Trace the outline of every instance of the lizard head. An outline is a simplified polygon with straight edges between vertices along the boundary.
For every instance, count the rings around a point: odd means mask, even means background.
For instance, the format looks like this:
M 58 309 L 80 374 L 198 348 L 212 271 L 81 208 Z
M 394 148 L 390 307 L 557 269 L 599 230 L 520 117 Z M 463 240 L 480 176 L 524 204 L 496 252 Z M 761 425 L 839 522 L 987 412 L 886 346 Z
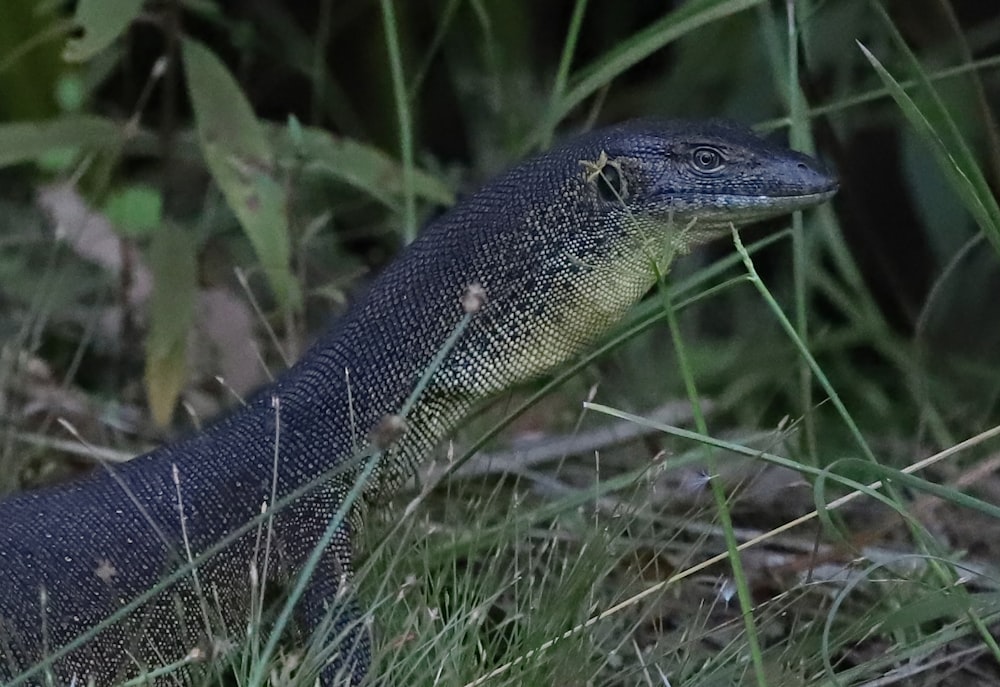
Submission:
M 592 155 L 579 160 L 583 180 L 589 188 L 580 189 L 583 200 L 604 217 L 606 226 L 648 227 L 643 232 L 655 236 L 680 252 L 738 226 L 782 215 L 816 205 L 830 198 L 838 188 L 837 180 L 813 158 L 761 138 L 743 126 L 720 120 L 699 122 L 640 120 L 599 131 L 585 145 Z
M 721 120 L 694 123 L 681 121 L 636 120 L 598 132 L 590 146 L 594 158 L 580 160 L 584 180 L 593 186 L 593 194 L 608 205 L 607 209 L 683 224 L 693 223 L 708 228 L 729 227 L 778 216 L 824 202 L 837 191 L 837 180 L 811 157 L 759 137 L 745 127 Z

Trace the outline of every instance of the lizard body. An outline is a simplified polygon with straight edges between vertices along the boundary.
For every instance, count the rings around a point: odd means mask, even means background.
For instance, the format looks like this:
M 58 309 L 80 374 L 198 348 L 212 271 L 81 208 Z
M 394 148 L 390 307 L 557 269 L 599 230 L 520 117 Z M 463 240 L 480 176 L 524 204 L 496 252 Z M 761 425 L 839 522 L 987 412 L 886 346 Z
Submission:
M 597 130 L 574 138 L 508 171 L 434 221 L 290 370 L 244 406 L 198 434 L 73 483 L 17 495 L 0 503 L 0 682 L 20 684 L 112 684 L 184 658 L 195 648 L 242 637 L 261 590 L 250 573 L 281 585 L 297 575 L 351 487 L 357 468 L 337 475 L 244 534 L 119 620 L 106 620 L 166 576 L 260 516 L 262 505 L 281 500 L 365 449 L 383 419 L 398 413 L 448 338 L 464 320 L 468 324 L 433 373 L 362 497 L 367 502 L 391 493 L 423 455 L 450 432 L 475 403 L 566 362 L 611 328 L 666 270 L 675 255 L 730 227 L 816 205 L 833 195 L 837 183 L 806 156 L 763 141 L 739 126 L 718 122 L 691 123 L 643 120 Z M 294 612 L 303 632 L 329 631 L 332 657 L 320 673 L 323 686 L 362 681 L 370 660 L 368 635 L 342 591 L 351 569 L 353 528 L 359 523 L 357 508 L 327 546 Z M 172 684 L 199 671 L 188 664 L 155 683 Z M 460 301 L 472 284 L 486 296 L 466 310 Z M 347 610 L 331 625 L 322 623 L 330 608 Z M 106 626 L 86 642 L 77 637 L 104 621 Z

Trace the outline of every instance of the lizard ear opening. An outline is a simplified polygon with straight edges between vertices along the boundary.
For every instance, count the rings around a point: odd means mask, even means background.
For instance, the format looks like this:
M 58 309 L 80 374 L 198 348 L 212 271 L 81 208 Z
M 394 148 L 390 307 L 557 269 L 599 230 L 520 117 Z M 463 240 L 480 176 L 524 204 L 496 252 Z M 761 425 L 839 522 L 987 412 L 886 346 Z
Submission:
M 609 162 L 603 166 L 597 174 L 596 183 L 599 195 L 605 202 L 623 202 L 627 197 L 628 190 L 626 180 L 617 164 Z

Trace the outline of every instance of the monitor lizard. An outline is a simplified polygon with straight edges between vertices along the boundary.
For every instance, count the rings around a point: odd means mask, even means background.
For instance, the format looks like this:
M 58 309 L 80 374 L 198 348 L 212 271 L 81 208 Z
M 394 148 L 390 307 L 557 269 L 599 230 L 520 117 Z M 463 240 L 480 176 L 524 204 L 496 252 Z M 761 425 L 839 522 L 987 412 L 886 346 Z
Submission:
M 610 329 L 650 289 L 675 256 L 732 227 L 810 207 L 831 198 L 838 183 L 811 158 L 760 138 L 744 127 L 720 121 L 635 120 L 573 137 L 502 174 L 440 216 L 377 278 L 372 286 L 288 371 L 244 405 L 201 432 L 75 482 L 16 495 L 0 502 L 0 684 L 110 684 L 146 673 L 152 683 L 175 684 L 205 669 L 193 659 L 243 635 L 261 594 L 261 584 L 288 585 L 315 549 L 318 562 L 294 609 L 296 625 L 306 634 L 323 629 L 331 658 L 318 670 L 323 686 L 361 683 L 370 663 L 370 637 L 349 594 L 354 537 L 365 505 L 389 495 L 429 450 L 452 430 L 474 404 L 565 363 Z M 316 548 L 361 471 L 384 448 L 376 470 L 325 546 Z M 427 371 L 425 382 L 403 421 L 399 415 Z M 304 487 L 338 467 L 345 468 L 302 495 Z M 150 592 L 170 572 L 175 583 Z M 184 564 L 212 551 L 200 565 Z M 148 673 L 174 663 L 177 670 Z

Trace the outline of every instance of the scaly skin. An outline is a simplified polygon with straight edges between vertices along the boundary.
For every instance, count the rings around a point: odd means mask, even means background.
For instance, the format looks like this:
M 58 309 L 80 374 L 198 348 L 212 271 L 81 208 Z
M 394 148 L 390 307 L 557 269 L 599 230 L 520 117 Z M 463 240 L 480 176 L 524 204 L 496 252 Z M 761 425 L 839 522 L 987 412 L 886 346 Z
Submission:
M 356 469 L 336 476 L 241 537 L 120 621 L 107 624 L 86 642 L 66 646 L 182 565 L 260 515 L 262 505 L 287 496 L 363 450 L 382 419 L 399 412 L 425 370 L 464 316 L 460 299 L 471 284 L 485 290 L 485 301 L 434 373 L 362 496 L 368 503 L 390 495 L 422 456 L 453 429 L 473 404 L 556 367 L 575 356 L 614 325 L 668 267 L 674 256 L 730 227 L 812 206 L 832 196 L 837 184 L 808 157 L 767 143 L 731 124 L 636 121 L 582 135 L 503 174 L 434 222 L 292 369 L 242 408 L 199 434 L 74 483 L 16 496 L 0 503 L 0 683 L 43 684 L 48 673 L 58 685 L 91 678 L 105 686 L 186 657 L 193 648 L 217 645 L 220 638 L 239 641 L 261 591 L 251 584 L 251 567 L 272 586 L 293 580 L 352 485 Z M 295 611 L 302 632 L 329 631 L 331 659 L 320 673 L 323 686 L 361 682 L 370 660 L 368 635 L 342 591 L 351 569 L 352 531 L 364 510 L 355 510 L 326 549 Z M 156 683 L 174 684 L 178 677 L 193 678 L 204 668 L 191 664 Z M 321 622 L 330 607 L 345 611 L 333 623 Z

